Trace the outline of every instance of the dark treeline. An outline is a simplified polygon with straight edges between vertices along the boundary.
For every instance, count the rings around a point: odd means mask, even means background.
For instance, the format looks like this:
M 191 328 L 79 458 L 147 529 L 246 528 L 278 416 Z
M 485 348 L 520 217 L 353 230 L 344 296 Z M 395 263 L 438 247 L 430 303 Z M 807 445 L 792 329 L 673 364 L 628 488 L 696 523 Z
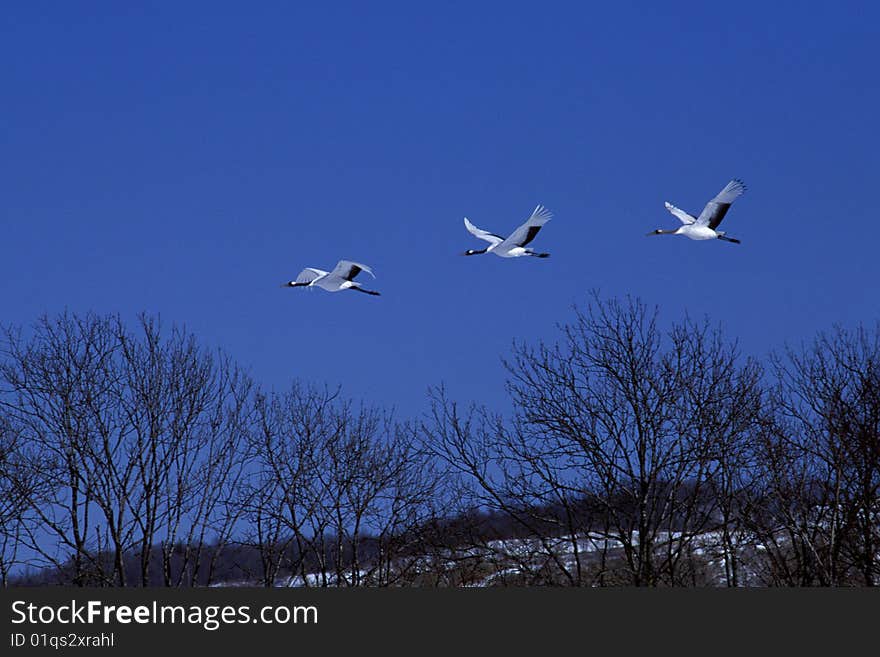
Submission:
M 476 403 L 458 403 L 443 386 L 432 389 L 426 416 L 406 422 L 383 410 L 342 398 L 340 391 L 296 383 L 284 392 L 267 392 L 223 353 L 203 349 L 193 336 L 145 315 L 131 328 L 115 316 L 75 315 L 42 318 L 27 332 L 8 326 L 0 338 L 0 579 L 7 584 L 114 586 L 240 584 L 326 586 L 572 585 L 577 586 L 871 586 L 880 582 L 880 327 L 834 330 L 761 362 L 747 357 L 710 322 L 687 319 L 663 329 L 655 311 L 638 300 L 595 297 L 565 325 L 556 344 L 515 344 L 504 365 L 513 413 L 503 417 Z

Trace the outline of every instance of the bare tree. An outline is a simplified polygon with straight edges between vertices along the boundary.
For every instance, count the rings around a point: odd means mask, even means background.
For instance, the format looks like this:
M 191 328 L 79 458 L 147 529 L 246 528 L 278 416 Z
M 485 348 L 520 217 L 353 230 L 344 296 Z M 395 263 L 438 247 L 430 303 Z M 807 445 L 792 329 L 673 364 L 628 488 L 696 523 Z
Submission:
M 121 559 L 127 527 L 121 526 L 112 510 L 105 506 L 103 510 L 109 518 L 109 529 L 94 520 L 102 514 L 101 503 L 94 498 L 99 492 L 113 494 L 113 482 L 106 474 L 104 454 L 112 450 L 122 431 L 112 410 L 112 392 L 116 377 L 112 362 L 117 346 L 113 341 L 112 321 L 90 315 L 83 317 L 64 315 L 53 321 L 44 316 L 39 321 L 29 342 L 17 330 L 7 329 L 0 375 L 3 381 L 2 404 L 19 429 L 30 460 L 28 468 L 46 484 L 39 497 L 30 497 L 29 507 L 38 519 L 38 525 L 28 527 L 28 545 L 49 565 L 61 572 L 69 570 L 71 582 L 77 585 L 113 583 L 125 581 Z M 106 550 L 111 541 L 116 542 L 121 554 L 110 564 L 105 562 Z
M 331 562 L 334 566 L 333 583 L 347 586 L 384 585 L 401 582 L 409 565 L 407 543 L 413 538 L 413 531 L 430 519 L 433 511 L 432 499 L 437 481 L 430 463 L 416 446 L 415 433 L 411 427 L 397 423 L 377 409 L 363 406 L 355 409 L 348 403 L 337 406 L 340 430 L 324 446 L 328 466 L 317 473 L 322 492 L 321 513 L 327 518 L 326 529 L 329 533 Z
M 567 471 L 566 455 L 545 444 L 543 451 L 531 443 L 523 432 L 506 430 L 500 417 L 472 404 L 462 409 L 458 403 L 449 399 L 443 387 L 431 391 L 431 414 L 423 427 L 425 446 L 446 468 L 445 478 L 460 501 L 457 514 L 469 522 L 446 526 L 440 538 L 445 549 L 437 555 L 436 564 L 450 563 L 453 571 L 472 570 L 471 577 L 490 576 L 498 583 L 511 579 L 494 573 L 515 573 L 518 581 L 535 584 L 564 581 L 570 584 L 586 583 L 578 548 L 587 531 L 579 506 L 581 489 Z M 505 531 L 496 532 L 485 525 L 481 510 L 509 519 Z M 575 561 L 567 565 L 564 555 L 570 541 Z
M 516 415 L 508 427 L 498 418 L 481 417 L 478 408 L 461 417 L 456 406 L 435 394 L 433 420 L 425 430 L 435 453 L 473 482 L 475 504 L 507 514 L 525 531 L 530 549 L 517 545 L 518 568 L 537 582 L 545 577 L 575 585 L 622 583 L 645 585 L 694 583 L 694 557 L 700 547 L 694 542 L 718 522 L 711 484 L 718 490 L 725 468 L 734 467 L 730 454 L 752 420 L 760 395 L 755 392 L 760 372 L 752 362 L 740 363 L 735 346 L 725 342 L 717 329 L 687 320 L 664 335 L 657 326 L 656 313 L 637 300 L 603 301 L 596 296 L 587 311 L 577 310 L 573 322 L 561 327 L 563 339 L 558 345 L 515 346 L 512 360 L 505 362 Z
M 129 334 L 118 317 L 62 315 L 56 319 L 42 318 L 27 341 L 18 330 L 7 329 L 0 375 L 3 385 L 0 401 L 20 431 L 22 444 L 30 458 L 28 467 L 43 483 L 29 497 L 28 509 L 38 519 L 28 527 L 28 547 L 76 585 L 152 584 L 154 546 L 160 545 L 162 582 L 169 585 L 195 582 L 206 541 L 227 540 L 234 522 L 223 505 L 230 497 L 229 489 L 241 474 L 242 414 L 251 383 L 222 355 L 216 359 L 198 348 L 193 337 L 175 329 L 164 339 L 157 320 L 141 317 L 139 333 Z M 136 550 L 140 567 L 131 574 L 126 560 Z
M 318 508 L 321 503 L 321 493 L 316 477 L 325 460 L 324 446 L 331 436 L 340 430 L 332 405 L 339 392 L 294 384 L 285 394 L 258 395 L 255 406 L 256 425 L 249 435 L 249 449 L 253 456 L 254 470 L 242 491 L 241 505 L 244 510 L 247 527 L 243 542 L 257 549 L 260 556 L 261 571 L 258 578 L 264 586 L 274 586 L 283 572 L 305 578 L 312 563 L 306 558 L 314 553 L 323 558 L 323 546 L 315 548 L 315 541 L 321 536 L 327 521 L 319 518 Z
M 128 505 L 137 526 L 140 583 L 145 586 L 151 582 L 153 550 L 159 548 L 162 585 L 176 586 L 211 580 L 213 562 L 203 563 L 208 542 L 215 548 L 210 553 L 214 558 L 229 539 L 238 519 L 231 501 L 245 471 L 245 444 L 252 387 L 250 379 L 223 354 L 212 355 L 199 348 L 193 336 L 173 327 L 166 339 L 158 320 L 141 315 L 138 335 L 129 335 L 121 324 L 116 325 L 123 373 L 119 393 L 119 403 L 131 429 L 132 482 L 129 488 Z
M 678 511 L 678 521 L 694 531 L 682 533 L 678 553 L 667 549 L 667 558 L 670 563 L 692 553 L 694 548 L 723 565 L 723 583 L 728 586 L 739 586 L 745 582 L 741 572 L 741 554 L 751 537 L 743 525 L 742 492 L 752 486 L 751 471 L 755 434 L 760 431 L 765 415 L 762 367 L 754 360 L 742 358 L 735 343 L 725 340 L 721 332 L 706 321 L 698 323 L 687 318 L 671 330 L 671 364 L 678 382 L 675 431 L 685 439 L 688 449 L 686 456 L 695 460 L 698 465 L 695 475 L 687 482 L 683 508 Z M 704 529 L 712 534 L 701 534 Z
M 357 586 L 402 583 L 416 558 L 417 528 L 432 517 L 436 477 L 425 456 L 416 450 L 413 429 L 390 418 L 376 408 L 355 405 L 339 398 L 339 391 L 296 385 L 285 393 L 258 397 L 257 408 L 258 425 L 250 436 L 255 469 L 243 496 L 249 530 L 243 542 L 257 549 L 261 562 L 260 582 L 271 587 L 286 573 L 290 582 L 310 586 Z
M 28 509 L 28 501 L 37 496 L 40 482 L 29 466 L 29 459 L 19 432 L 4 415 L 0 415 L 0 586 L 6 587 L 17 568 L 28 565 L 29 561 L 26 546 L 26 530 L 32 521 Z
M 776 411 L 773 425 L 768 428 L 761 444 L 759 473 L 763 484 L 748 520 L 767 554 L 766 575 L 768 583 L 795 585 L 876 585 L 880 576 L 880 427 L 880 328 L 849 330 L 837 328 L 829 334 L 821 333 L 811 345 L 773 358 L 777 384 L 772 397 Z

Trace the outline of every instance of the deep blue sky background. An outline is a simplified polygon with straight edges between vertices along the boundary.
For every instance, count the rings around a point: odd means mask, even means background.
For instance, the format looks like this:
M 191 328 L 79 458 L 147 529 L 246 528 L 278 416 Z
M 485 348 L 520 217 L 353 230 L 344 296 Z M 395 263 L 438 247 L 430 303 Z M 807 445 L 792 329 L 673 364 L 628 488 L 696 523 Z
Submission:
M 63 310 L 160 314 L 165 322 L 184 324 L 207 345 L 225 349 L 267 386 L 284 387 L 292 378 L 343 385 L 349 395 L 418 413 L 428 385 L 445 381 L 456 396 L 505 405 L 500 358 L 514 339 L 549 339 L 593 287 L 608 295 L 634 294 L 661 306 L 665 320 L 707 313 L 756 356 L 830 326 L 878 319 L 880 264 L 877 254 L 880 88 L 880 11 L 875 3 L 423 3 L 208 3 L 5 3 L 0 23 L 0 322 L 22 324 Z M 743 245 L 643 236 L 649 229 L 679 225 L 662 207 L 665 199 L 696 213 L 733 176 L 749 187 L 723 224 Z M 539 203 L 556 213 L 534 245 L 553 254 L 549 260 L 458 257 L 463 249 L 480 246 L 461 225 L 465 214 L 482 227 L 506 235 Z M 342 257 L 373 265 L 383 297 L 278 288 L 306 265 L 329 269 Z

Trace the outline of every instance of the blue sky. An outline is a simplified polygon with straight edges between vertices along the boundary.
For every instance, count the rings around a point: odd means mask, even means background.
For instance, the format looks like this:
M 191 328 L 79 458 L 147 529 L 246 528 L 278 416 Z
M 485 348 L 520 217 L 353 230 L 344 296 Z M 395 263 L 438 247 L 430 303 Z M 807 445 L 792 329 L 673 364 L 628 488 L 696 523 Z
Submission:
M 504 407 L 502 357 L 513 340 L 555 339 L 556 327 L 593 288 L 605 295 L 633 294 L 661 307 L 664 319 L 708 315 L 757 356 L 833 325 L 878 320 L 875 196 L 880 176 L 878 148 L 880 11 L 874 3 L 521 3 L 213 3 L 24 2 L 7 4 L 0 19 L 0 322 L 22 324 L 63 310 L 160 314 L 165 322 L 184 324 L 208 346 L 223 348 L 268 386 L 283 387 L 293 378 L 342 385 L 349 395 L 419 413 L 427 385 L 446 382 L 455 396 Z M 677 226 L 664 200 L 695 213 L 734 176 L 749 185 L 723 224 L 743 245 L 644 236 L 651 228 Z M 516 227 L 541 202 L 556 214 L 535 242 L 551 259 L 462 258 L 457 253 L 482 246 L 462 226 L 462 217 L 502 235 Z M 372 264 L 383 297 L 279 288 L 306 265 L 329 269 L 342 257 Z

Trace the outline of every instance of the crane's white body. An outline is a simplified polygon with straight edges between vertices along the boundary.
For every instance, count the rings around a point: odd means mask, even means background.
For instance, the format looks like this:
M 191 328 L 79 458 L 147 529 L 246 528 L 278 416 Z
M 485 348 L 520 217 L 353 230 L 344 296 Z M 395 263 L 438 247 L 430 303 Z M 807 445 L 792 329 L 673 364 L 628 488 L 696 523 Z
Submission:
M 719 233 L 705 226 L 693 224 L 688 224 L 680 227 L 674 231 L 674 234 L 681 235 L 693 240 L 702 240 L 717 239 Z
M 552 213 L 541 205 L 538 205 L 528 219 L 509 236 L 505 238 L 477 227 L 465 217 L 464 222 L 466 229 L 474 236 L 489 243 L 488 248 L 481 250 L 467 250 L 464 255 L 475 255 L 485 253 L 491 253 L 502 258 L 513 258 L 526 256 L 549 257 L 547 253 L 537 253 L 531 248 L 526 247 L 535 237 L 543 225 L 552 218 Z

